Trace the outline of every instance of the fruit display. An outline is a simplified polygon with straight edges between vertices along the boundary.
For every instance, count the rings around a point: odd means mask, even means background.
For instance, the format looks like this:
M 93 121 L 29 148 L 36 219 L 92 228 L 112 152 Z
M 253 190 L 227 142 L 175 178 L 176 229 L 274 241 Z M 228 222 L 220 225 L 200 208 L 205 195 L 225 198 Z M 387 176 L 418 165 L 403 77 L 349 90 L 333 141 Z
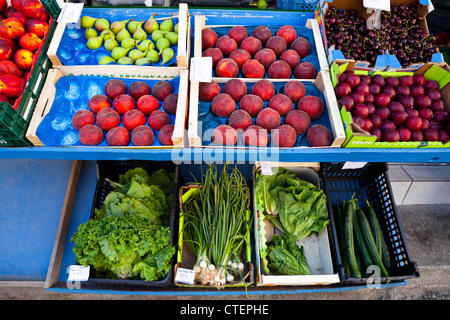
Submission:
M 143 80 L 84 76 L 80 77 L 72 76 L 60 78 L 56 84 L 55 100 L 50 111 L 42 120 L 37 129 L 36 134 L 45 146 L 104 146 L 127 147 L 173 146 L 172 137 L 177 109 L 179 86 L 179 77 L 168 80 Z
M 365 75 L 358 75 L 351 71 L 347 71 L 339 76 L 339 83 L 335 88 L 335 92 L 338 99 L 339 108 L 344 108 L 351 113 L 353 123 L 372 135 L 376 136 L 376 141 L 395 142 L 407 142 L 411 141 L 418 142 L 430 142 L 435 141 L 445 143 L 450 140 L 450 133 L 449 116 L 444 106 L 443 98 L 437 81 L 425 78 L 423 74 L 403 75 L 397 76 L 376 74 L 371 76 Z
M 176 64 L 176 59 L 178 51 L 178 37 L 179 19 L 172 14 L 168 15 L 153 14 L 148 17 L 141 19 L 129 17 L 121 17 L 114 15 L 104 17 L 89 15 L 83 15 L 80 19 L 80 29 L 74 29 L 66 28 L 56 54 L 63 65 L 103 65 L 116 64 L 120 65 L 169 66 Z
M 199 83 L 198 122 L 201 126 L 204 145 L 213 146 L 238 146 L 265 147 L 269 146 L 285 148 L 300 147 L 323 147 L 330 146 L 333 141 L 333 136 L 330 130 L 330 121 L 323 93 L 310 81 L 291 80 L 279 82 L 273 82 L 267 79 L 262 79 L 247 82 L 243 79 L 236 78 L 221 82 L 218 78 L 211 83 Z
M 419 4 L 408 4 L 392 5 L 391 11 L 381 11 L 379 26 L 372 27 L 368 24 L 369 18 L 366 13 L 351 9 L 346 10 L 337 8 L 332 3 L 324 15 L 324 25 L 327 49 L 333 46 L 336 50 L 341 50 L 345 58 L 368 62 L 374 65 L 378 55 L 389 54 L 395 55 L 402 67 L 415 63 L 430 62 L 432 54 L 436 52 L 432 44 L 435 38 L 429 34 L 425 19 L 419 9 Z
M 237 25 L 224 27 L 206 27 L 201 30 L 201 49 L 203 57 L 211 57 L 213 62 L 212 68 L 214 77 L 240 78 L 303 79 L 314 79 L 320 69 L 319 59 L 314 40 L 314 34 L 312 30 L 306 27 L 287 25 L 278 26 L 268 25 L 246 26 Z
M 17 110 L 17 100 L 22 94 L 26 86 L 35 63 L 38 58 L 42 44 L 51 24 L 51 18 L 41 2 L 38 0 L 20 0 L 12 1 L 9 6 L 6 0 L 0 0 L 0 102 L 8 102 Z

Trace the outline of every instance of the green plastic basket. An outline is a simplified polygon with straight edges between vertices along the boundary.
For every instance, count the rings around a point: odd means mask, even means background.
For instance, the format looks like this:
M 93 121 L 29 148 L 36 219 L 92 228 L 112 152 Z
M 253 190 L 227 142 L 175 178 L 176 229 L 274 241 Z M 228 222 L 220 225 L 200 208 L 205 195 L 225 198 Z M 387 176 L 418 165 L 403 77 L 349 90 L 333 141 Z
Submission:
M 14 106 L 7 102 L 0 102 L 0 147 L 23 147 L 30 146 L 31 142 L 25 137 L 28 126 L 38 99 L 45 81 L 48 71 L 51 67 L 51 63 L 47 56 L 47 51 L 53 34 L 56 27 L 56 20 L 60 10 L 56 0 L 40 0 L 52 18 L 49 29 L 41 48 L 28 80 L 28 83 L 21 97 L 17 99 Z

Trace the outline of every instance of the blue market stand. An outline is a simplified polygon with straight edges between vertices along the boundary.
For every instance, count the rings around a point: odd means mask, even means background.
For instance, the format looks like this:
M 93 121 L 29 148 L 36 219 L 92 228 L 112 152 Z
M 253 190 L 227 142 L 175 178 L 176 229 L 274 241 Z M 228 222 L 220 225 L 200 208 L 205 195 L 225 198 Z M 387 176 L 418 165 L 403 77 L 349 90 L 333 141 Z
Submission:
M 3 196 L 0 200 L 0 242 L 6 245 L 0 246 L 0 281 L 37 281 L 52 291 L 73 293 L 126 294 L 134 295 L 181 296 L 210 295 L 231 295 L 290 294 L 355 290 L 365 287 L 360 285 L 342 285 L 297 287 L 249 287 L 246 292 L 243 288 L 221 290 L 190 289 L 175 287 L 163 288 L 105 290 L 100 287 L 78 289 L 66 284 L 68 266 L 72 264 L 74 259 L 70 237 L 79 225 L 87 220 L 91 209 L 97 180 L 96 160 L 144 160 L 173 161 L 179 165 L 182 172 L 195 171 L 198 165 L 223 159 L 242 165 L 245 173 L 249 173 L 255 161 L 299 162 L 344 162 L 439 163 L 450 162 L 450 149 L 352 149 L 338 148 L 282 149 L 274 153 L 270 150 L 254 149 L 235 150 L 231 149 L 204 149 L 200 148 L 178 149 L 126 149 L 95 147 L 25 147 L 23 148 L 0 148 L 0 175 L 3 186 Z M 239 24 L 248 19 L 262 14 L 258 11 L 227 10 L 226 13 L 215 10 L 194 8 L 190 14 L 203 14 L 214 20 L 214 24 Z M 286 23 L 298 23 L 314 16 L 312 12 L 271 12 L 276 19 Z M 382 285 L 384 287 L 401 286 L 407 284 L 406 280 Z M 54 253 L 55 239 L 63 250 Z M 52 286 L 55 281 L 61 285 Z M 50 273 L 55 278 L 49 279 Z M 90 7 L 84 10 L 95 10 Z

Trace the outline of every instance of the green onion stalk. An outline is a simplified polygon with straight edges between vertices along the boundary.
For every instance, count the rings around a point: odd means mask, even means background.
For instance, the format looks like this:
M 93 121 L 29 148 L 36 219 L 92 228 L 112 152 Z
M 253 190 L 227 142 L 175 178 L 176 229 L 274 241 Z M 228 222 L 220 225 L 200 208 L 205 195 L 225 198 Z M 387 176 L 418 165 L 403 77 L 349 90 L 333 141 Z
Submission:
M 251 219 L 248 214 L 248 190 L 246 182 L 241 173 L 235 167 L 229 173 L 226 163 L 219 177 L 216 166 L 210 165 L 198 186 L 198 191 L 183 203 L 183 213 L 185 222 L 184 229 L 184 241 L 192 252 L 196 255 L 197 259 L 193 269 L 196 273 L 196 282 L 203 284 L 208 284 L 222 289 L 227 282 L 233 282 L 236 277 L 242 277 L 244 268 L 240 258 L 250 230 Z

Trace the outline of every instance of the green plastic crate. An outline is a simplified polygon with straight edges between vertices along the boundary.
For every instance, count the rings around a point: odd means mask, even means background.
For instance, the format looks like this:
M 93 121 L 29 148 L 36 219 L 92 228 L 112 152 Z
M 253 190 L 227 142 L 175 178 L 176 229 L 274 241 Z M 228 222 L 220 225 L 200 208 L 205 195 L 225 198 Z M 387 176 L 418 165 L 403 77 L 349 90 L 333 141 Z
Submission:
M 46 53 L 48 48 L 56 26 L 56 20 L 60 10 L 56 0 L 40 0 L 52 19 L 49 28 L 48 33 L 43 43 L 38 57 L 33 68 L 26 87 L 21 97 L 15 101 L 16 108 L 7 102 L 0 102 L 0 147 L 25 147 L 31 145 L 30 141 L 25 137 L 26 132 L 38 99 L 46 78 L 48 71 L 51 67 L 51 63 L 48 58 Z

